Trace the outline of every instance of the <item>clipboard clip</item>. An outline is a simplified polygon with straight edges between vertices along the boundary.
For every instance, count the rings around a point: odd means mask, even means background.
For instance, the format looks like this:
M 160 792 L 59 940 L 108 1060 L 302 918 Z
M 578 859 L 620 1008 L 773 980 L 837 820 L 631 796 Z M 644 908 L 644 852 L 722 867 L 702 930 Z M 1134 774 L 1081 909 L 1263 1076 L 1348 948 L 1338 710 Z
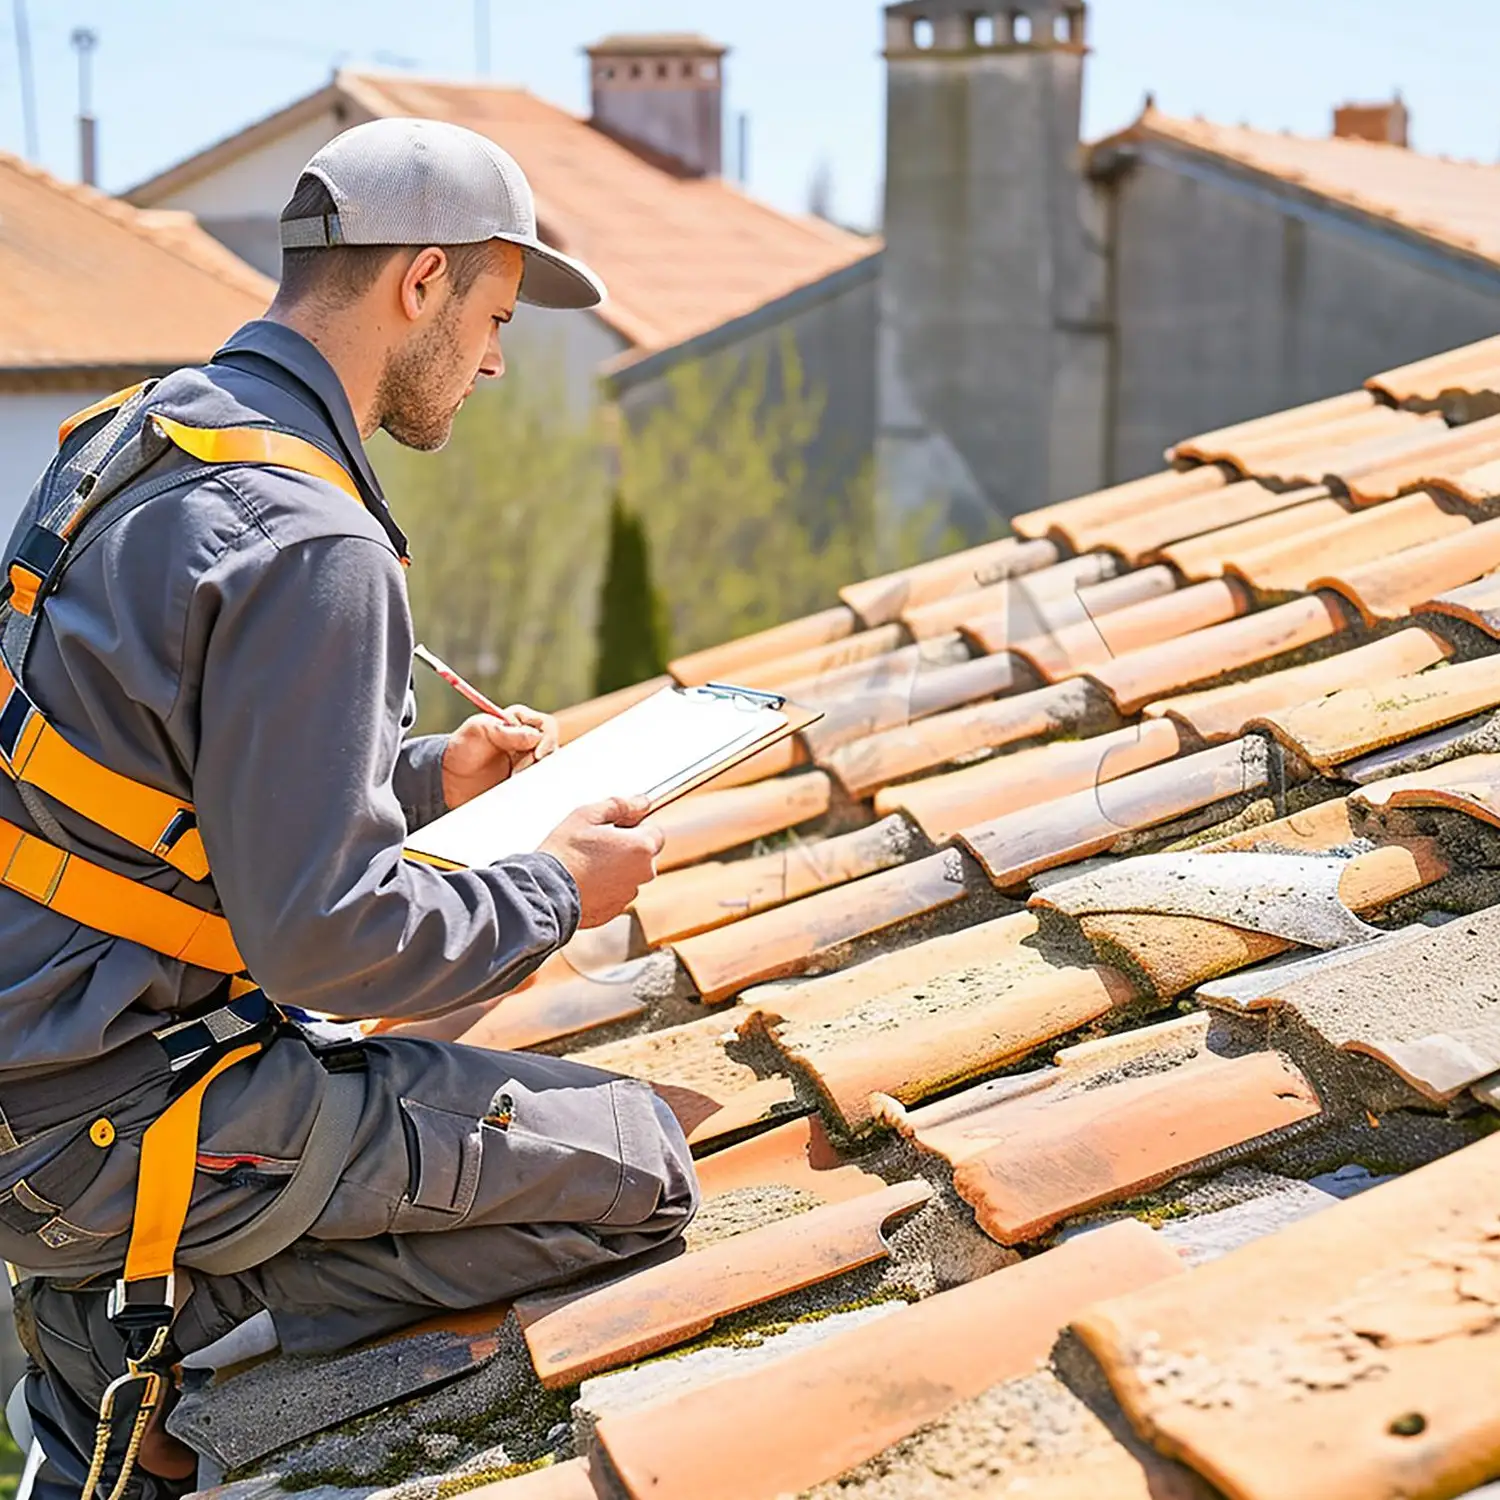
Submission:
M 749 708 L 778 710 L 784 707 L 787 701 L 784 695 L 725 683 L 709 682 L 695 687 L 691 691 L 732 701 Z

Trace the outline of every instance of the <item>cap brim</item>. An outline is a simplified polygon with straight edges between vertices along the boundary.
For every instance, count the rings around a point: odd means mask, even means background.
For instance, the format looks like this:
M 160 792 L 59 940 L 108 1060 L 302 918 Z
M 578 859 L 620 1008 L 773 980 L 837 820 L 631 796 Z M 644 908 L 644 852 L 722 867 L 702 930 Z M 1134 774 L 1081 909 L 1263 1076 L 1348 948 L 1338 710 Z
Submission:
M 516 236 L 502 235 L 497 237 L 517 245 L 525 252 L 525 266 L 518 301 L 550 309 L 583 309 L 599 305 L 607 295 L 603 281 L 583 263 L 535 240 Z

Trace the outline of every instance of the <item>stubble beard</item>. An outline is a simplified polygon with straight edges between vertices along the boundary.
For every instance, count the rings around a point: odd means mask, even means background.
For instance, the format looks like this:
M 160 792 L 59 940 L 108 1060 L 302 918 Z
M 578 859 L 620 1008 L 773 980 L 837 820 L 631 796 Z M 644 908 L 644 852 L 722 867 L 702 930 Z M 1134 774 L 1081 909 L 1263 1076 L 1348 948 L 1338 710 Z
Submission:
M 438 319 L 403 348 L 389 356 L 377 387 L 376 402 L 380 426 L 400 445 L 419 451 L 441 450 L 450 437 L 459 402 L 452 402 L 440 393 L 444 383 L 459 364 L 460 352 L 455 332 L 456 303 L 444 308 Z

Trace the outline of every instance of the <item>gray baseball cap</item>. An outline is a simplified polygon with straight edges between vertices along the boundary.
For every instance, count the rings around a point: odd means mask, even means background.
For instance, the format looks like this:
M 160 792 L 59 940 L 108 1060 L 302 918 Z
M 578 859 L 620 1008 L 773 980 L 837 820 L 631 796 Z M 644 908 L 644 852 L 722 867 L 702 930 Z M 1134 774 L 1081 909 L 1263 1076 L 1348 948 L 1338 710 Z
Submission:
M 547 308 L 592 308 L 606 296 L 603 282 L 585 264 L 539 241 L 532 190 L 518 163 L 498 145 L 474 131 L 443 121 L 401 117 L 377 119 L 342 132 L 314 155 L 302 171 L 323 181 L 337 209 L 334 214 L 282 221 L 279 241 L 286 250 L 342 245 L 456 245 L 496 239 L 519 246 L 526 256 L 519 300 Z

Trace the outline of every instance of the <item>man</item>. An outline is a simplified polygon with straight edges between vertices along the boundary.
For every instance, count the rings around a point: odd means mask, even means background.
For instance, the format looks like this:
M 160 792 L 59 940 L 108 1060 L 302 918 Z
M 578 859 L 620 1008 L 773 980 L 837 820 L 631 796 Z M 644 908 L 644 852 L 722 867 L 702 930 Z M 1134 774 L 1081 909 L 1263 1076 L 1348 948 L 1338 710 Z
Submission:
M 379 427 L 412 448 L 439 448 L 476 381 L 504 373 L 499 334 L 519 299 L 552 308 L 593 306 L 603 290 L 588 269 L 538 241 L 530 189 L 514 160 L 481 136 L 438 122 L 388 119 L 345 132 L 311 160 L 281 220 L 285 280 L 266 318 L 242 328 L 210 362 L 82 416 L 34 494 L 12 544 L 0 685 L 0 770 L 0 1254 L 23 1271 L 17 1309 L 37 1370 L 26 1391 L 45 1456 L 36 1494 L 159 1495 L 190 1485 L 186 1455 L 162 1436 L 156 1376 L 266 1310 L 286 1351 L 334 1350 L 444 1308 L 476 1306 L 672 1245 L 696 1208 L 696 1185 L 681 1128 L 646 1085 L 543 1056 L 490 1053 L 414 1039 L 322 1042 L 284 1020 L 289 1008 L 338 1018 L 431 1016 L 504 992 L 583 926 L 614 918 L 652 875 L 661 835 L 625 800 L 579 810 L 535 852 L 452 873 L 402 858 L 407 832 L 515 773 L 556 742 L 552 722 L 530 710 L 469 720 L 451 736 L 409 739 L 412 635 L 404 584 L 405 543 L 361 446 Z M 107 1383 L 125 1374 L 106 1406 L 113 1435 L 96 1449 L 93 1432 Z

